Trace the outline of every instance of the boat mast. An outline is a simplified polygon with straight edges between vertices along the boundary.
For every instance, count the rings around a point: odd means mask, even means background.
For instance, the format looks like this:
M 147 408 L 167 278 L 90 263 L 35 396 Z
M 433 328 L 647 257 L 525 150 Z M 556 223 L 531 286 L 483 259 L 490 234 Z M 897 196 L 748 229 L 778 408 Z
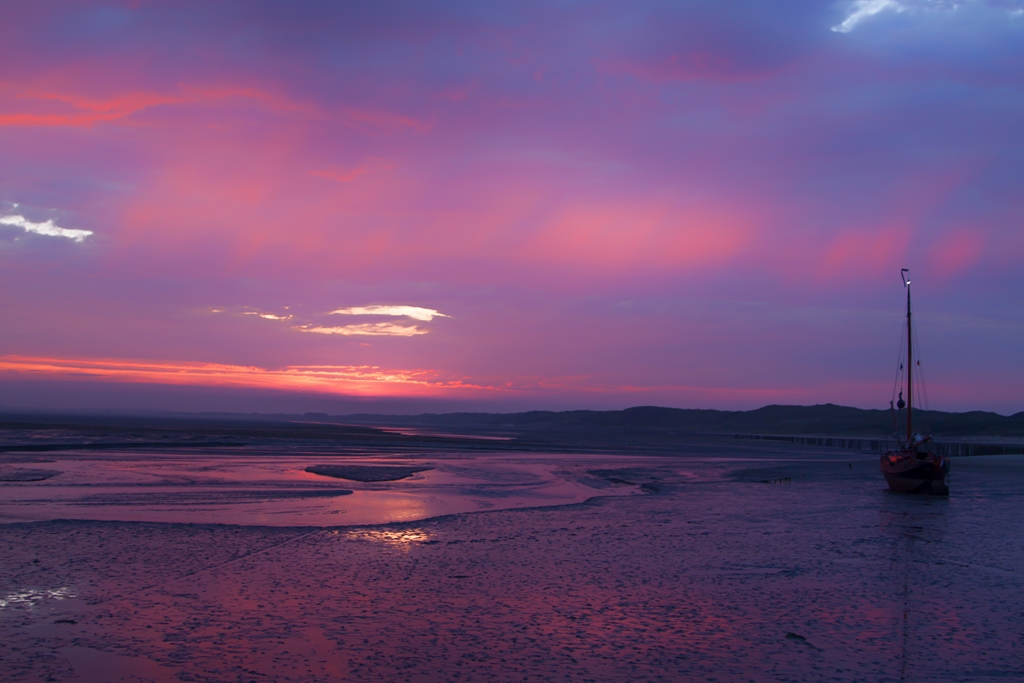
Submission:
M 907 379 L 907 438 L 908 444 L 912 442 L 912 407 L 913 393 L 912 389 L 913 357 L 911 309 L 910 281 L 905 277 L 904 273 L 908 273 L 910 269 L 901 269 L 901 278 L 903 278 L 905 286 L 907 290 L 907 330 L 908 352 L 907 360 L 908 364 Z

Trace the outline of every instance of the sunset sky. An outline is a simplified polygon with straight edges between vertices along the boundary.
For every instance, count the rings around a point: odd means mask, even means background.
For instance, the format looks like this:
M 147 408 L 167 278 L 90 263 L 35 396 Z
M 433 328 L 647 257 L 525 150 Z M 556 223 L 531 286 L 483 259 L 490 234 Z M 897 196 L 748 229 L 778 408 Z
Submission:
M 930 408 L 1024 411 L 1024 0 L 907 0 L 700 2 L 91 2 L 6 3 L 0 34 L 0 408 L 235 410 L 373 410 L 621 408 L 636 405 L 746 409 L 773 403 L 889 406 L 905 297 L 898 270 L 910 268 Z

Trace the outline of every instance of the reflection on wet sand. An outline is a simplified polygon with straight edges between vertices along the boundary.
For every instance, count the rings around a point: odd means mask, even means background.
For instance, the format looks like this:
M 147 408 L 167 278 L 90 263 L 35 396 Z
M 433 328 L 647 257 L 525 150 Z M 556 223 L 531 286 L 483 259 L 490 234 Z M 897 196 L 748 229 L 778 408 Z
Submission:
M 6 593 L 0 595 L 0 610 L 12 606 L 21 606 L 25 605 L 30 606 L 34 605 L 45 600 L 61 600 L 76 597 L 68 586 L 48 589 L 27 588 Z
M 407 522 L 441 515 L 508 508 L 577 503 L 597 494 L 616 495 L 625 491 L 595 489 L 586 481 L 536 458 L 496 459 L 484 456 L 406 462 L 383 458 L 345 458 L 341 464 L 310 465 L 311 456 L 247 457 L 243 454 L 186 457 L 93 453 L 48 454 L 53 469 L 61 475 L 47 480 L 4 483 L 0 500 L 0 521 L 40 521 L 58 519 L 285 526 L 327 526 Z
M 380 530 L 366 529 L 355 529 L 347 532 L 347 537 L 354 540 L 365 540 L 408 551 L 412 544 L 429 542 L 431 537 L 428 532 L 420 528 L 411 528 L 409 529 L 384 529 Z

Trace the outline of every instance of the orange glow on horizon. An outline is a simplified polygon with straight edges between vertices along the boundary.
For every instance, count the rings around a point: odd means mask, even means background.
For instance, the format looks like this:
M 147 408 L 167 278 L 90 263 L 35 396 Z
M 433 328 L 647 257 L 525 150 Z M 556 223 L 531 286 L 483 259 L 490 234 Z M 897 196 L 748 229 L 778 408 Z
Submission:
M 111 359 L 62 359 L 7 355 L 0 357 L 0 372 L 58 376 L 86 376 L 92 379 L 121 382 L 200 386 L 214 386 L 282 390 L 297 390 L 365 396 L 437 396 L 453 391 L 495 391 L 489 387 L 438 379 L 435 372 L 428 370 L 383 370 L 376 366 L 336 366 L 328 365 L 290 366 L 277 370 L 250 366 L 189 362 L 154 362 Z
M 540 378 L 526 377 L 489 385 L 457 380 L 440 379 L 437 372 L 430 370 L 384 370 L 377 366 L 304 365 L 272 369 L 250 366 L 210 363 L 99 359 L 49 358 L 14 355 L 0 356 L 0 377 L 15 375 L 128 383 L 296 391 L 371 397 L 410 397 L 435 398 L 459 396 L 465 398 L 529 393 L 544 395 L 561 394 L 655 396 L 666 394 L 685 395 L 692 399 L 719 401 L 792 402 L 807 398 L 807 391 L 799 389 L 743 387 L 714 387 L 673 384 L 667 385 L 637 386 L 595 383 L 593 377 Z

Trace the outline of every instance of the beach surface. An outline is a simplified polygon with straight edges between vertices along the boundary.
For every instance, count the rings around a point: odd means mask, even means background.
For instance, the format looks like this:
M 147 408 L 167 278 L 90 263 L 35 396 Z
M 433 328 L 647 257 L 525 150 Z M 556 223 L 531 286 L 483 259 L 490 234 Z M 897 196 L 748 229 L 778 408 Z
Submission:
M 0 680 L 11 681 L 688 681 L 992 681 L 1024 678 L 1024 457 L 1000 456 L 955 459 L 949 499 L 888 494 L 877 472 L 877 456 L 820 449 L 717 443 L 658 457 L 544 455 L 404 456 L 397 466 L 430 468 L 398 481 L 362 483 L 304 473 L 325 458 L 224 458 L 71 454 L 8 466 L 62 472 L 42 480 L 0 482 Z M 387 505 L 368 504 L 365 516 L 353 502 L 359 496 L 427 501 L 402 520 L 387 519 Z M 350 495 L 304 494 L 353 489 Z

